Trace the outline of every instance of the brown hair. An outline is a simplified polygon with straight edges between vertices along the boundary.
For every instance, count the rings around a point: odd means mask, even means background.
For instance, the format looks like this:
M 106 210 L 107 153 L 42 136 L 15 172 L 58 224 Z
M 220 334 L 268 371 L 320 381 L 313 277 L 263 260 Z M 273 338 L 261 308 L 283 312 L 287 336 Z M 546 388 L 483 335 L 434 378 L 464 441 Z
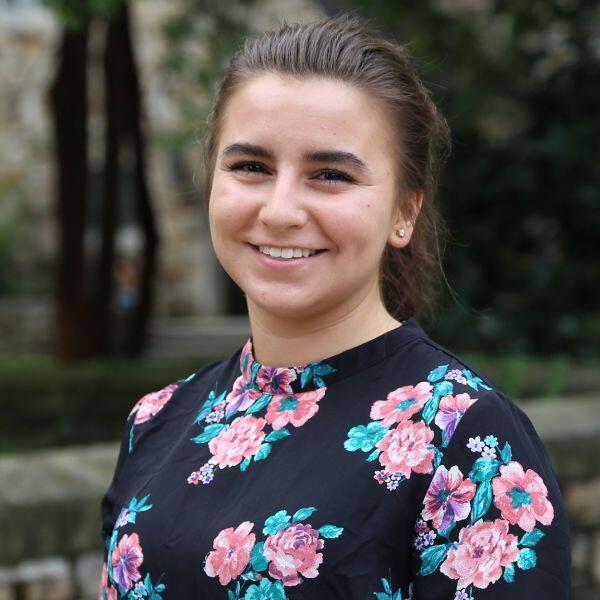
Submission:
M 233 57 L 220 83 L 210 117 L 208 134 L 205 139 L 205 202 L 209 201 L 222 122 L 228 102 L 237 89 L 252 77 L 265 72 L 285 74 L 296 77 L 311 76 L 329 77 L 353 84 L 379 100 L 395 129 L 399 161 L 397 188 L 402 211 L 407 218 L 414 220 L 413 206 L 406 191 L 424 191 L 424 201 L 415 223 L 410 243 L 401 250 L 386 244 L 380 267 L 380 290 L 385 307 L 393 317 L 400 320 L 424 312 L 432 315 L 437 286 L 442 275 L 441 250 L 445 228 L 434 201 L 439 171 L 449 154 L 451 145 L 450 133 L 446 121 L 438 111 L 428 91 L 416 73 L 413 58 L 406 47 L 388 41 L 354 14 L 344 13 L 306 24 L 282 24 L 279 28 L 248 39 Z

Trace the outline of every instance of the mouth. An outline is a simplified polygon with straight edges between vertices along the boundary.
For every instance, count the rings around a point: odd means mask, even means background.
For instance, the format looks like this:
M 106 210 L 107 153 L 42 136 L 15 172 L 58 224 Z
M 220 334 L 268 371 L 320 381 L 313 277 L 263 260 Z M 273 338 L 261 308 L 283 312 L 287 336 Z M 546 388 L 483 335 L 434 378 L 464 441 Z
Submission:
M 278 257 L 271 256 L 260 251 L 260 248 L 254 244 L 248 243 L 248 245 L 254 249 L 257 253 L 266 258 L 276 261 L 283 262 L 306 261 L 311 259 L 327 251 L 327 249 L 320 249 L 315 252 L 311 255 L 305 257 L 303 256 L 286 258 Z

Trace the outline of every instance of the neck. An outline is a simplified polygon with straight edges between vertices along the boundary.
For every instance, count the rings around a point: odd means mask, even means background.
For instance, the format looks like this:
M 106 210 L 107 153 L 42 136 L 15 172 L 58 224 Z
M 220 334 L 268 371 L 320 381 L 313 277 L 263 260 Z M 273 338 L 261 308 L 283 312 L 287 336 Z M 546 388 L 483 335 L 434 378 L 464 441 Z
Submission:
M 326 313 L 308 315 L 300 319 L 297 315 L 288 317 L 270 314 L 254 303 L 248 297 L 248 310 L 253 340 L 254 359 L 264 365 L 274 367 L 287 367 L 302 365 L 321 360 L 363 343 L 402 325 L 387 312 L 375 285 L 367 295 L 353 307 L 343 306 Z

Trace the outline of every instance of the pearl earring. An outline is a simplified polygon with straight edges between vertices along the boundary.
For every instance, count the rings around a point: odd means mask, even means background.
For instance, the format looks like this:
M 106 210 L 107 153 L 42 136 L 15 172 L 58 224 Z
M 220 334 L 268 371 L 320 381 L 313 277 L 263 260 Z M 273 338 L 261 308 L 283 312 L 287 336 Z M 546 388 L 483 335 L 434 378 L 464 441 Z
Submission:
M 405 232 L 404 228 L 399 228 L 396 232 L 399 237 L 405 237 Z

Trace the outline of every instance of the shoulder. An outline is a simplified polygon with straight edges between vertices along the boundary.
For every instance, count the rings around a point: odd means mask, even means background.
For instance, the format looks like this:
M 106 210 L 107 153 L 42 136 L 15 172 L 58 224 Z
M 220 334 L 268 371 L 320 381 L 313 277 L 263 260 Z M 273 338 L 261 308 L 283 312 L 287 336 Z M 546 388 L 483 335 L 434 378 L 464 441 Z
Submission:
M 227 357 L 206 364 L 189 375 L 184 375 L 179 379 L 167 382 L 162 387 L 149 390 L 135 400 L 130 409 L 127 418 L 127 423 L 139 425 L 148 421 L 160 413 L 164 417 L 166 408 L 177 404 L 177 413 L 185 409 L 185 398 L 190 397 L 209 385 L 223 370 L 232 357 Z

